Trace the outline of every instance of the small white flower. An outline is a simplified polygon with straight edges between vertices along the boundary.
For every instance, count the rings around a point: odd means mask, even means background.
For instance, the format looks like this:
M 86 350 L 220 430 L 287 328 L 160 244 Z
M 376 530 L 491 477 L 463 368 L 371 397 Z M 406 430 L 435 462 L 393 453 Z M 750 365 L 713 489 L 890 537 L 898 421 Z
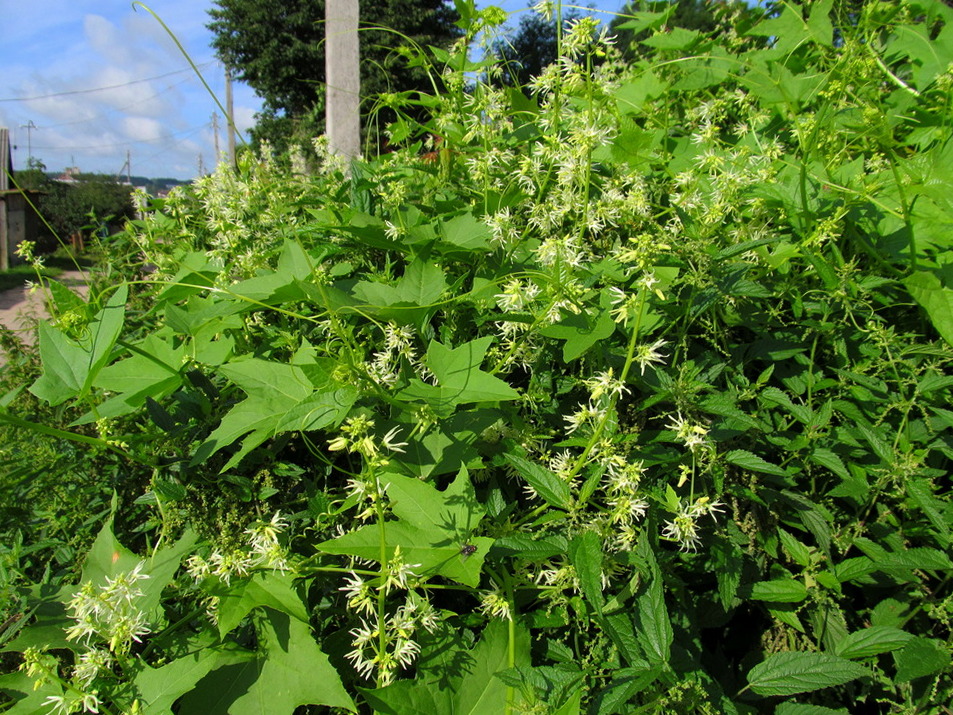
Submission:
M 399 427 L 393 427 L 383 438 L 382 443 L 384 447 L 393 452 L 405 453 L 405 450 L 402 448 L 407 446 L 408 442 L 396 442 L 399 431 Z
M 651 345 L 642 345 L 638 346 L 634 358 L 640 367 L 640 374 L 644 374 L 646 367 L 651 364 L 655 363 L 662 364 L 667 356 L 660 352 L 661 348 L 667 345 L 667 341 L 659 340 Z

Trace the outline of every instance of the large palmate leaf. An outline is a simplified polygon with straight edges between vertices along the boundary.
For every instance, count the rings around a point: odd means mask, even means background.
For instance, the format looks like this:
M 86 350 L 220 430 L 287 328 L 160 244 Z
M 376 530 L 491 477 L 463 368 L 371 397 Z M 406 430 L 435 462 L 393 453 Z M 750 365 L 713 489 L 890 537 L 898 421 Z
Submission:
M 239 624 L 254 608 L 265 607 L 285 613 L 305 623 L 308 623 L 308 612 L 301 598 L 292 586 L 292 576 L 272 571 L 257 571 L 248 577 L 237 581 L 215 592 L 219 599 L 218 616 L 218 629 L 222 638 Z
M 484 516 L 484 510 L 477 500 L 465 469 L 446 490 L 441 492 L 432 486 L 419 480 L 392 474 L 383 475 L 381 479 L 393 504 L 392 509 L 398 520 L 384 523 L 385 547 L 382 555 L 381 526 L 368 525 L 318 545 L 319 549 L 331 554 L 350 555 L 377 562 L 392 558 L 397 547 L 404 562 L 417 565 L 412 570 L 418 574 L 436 573 L 473 587 L 478 587 L 485 556 L 494 540 L 484 537 L 468 537 Z
M 529 643 L 529 631 L 516 624 L 511 645 L 506 621 L 494 620 L 485 629 L 479 643 L 460 660 L 457 671 L 449 682 L 434 682 L 425 687 L 414 681 L 403 681 L 381 689 L 363 691 L 368 701 L 377 712 L 387 715 L 433 715 L 448 713 L 459 715 L 482 715 L 507 712 L 508 687 L 497 675 L 510 667 L 526 667 L 530 666 Z
M 340 387 L 329 381 L 324 374 L 314 374 L 306 365 L 290 364 L 252 358 L 227 364 L 219 368 L 221 372 L 247 393 L 247 398 L 233 408 L 196 452 L 193 463 L 199 463 L 247 434 L 241 448 L 221 470 L 228 470 L 261 443 L 281 432 L 315 430 L 340 421 L 354 403 L 358 393 L 352 386 Z
M 439 416 L 449 416 L 457 405 L 471 403 L 507 401 L 519 398 L 519 393 L 502 380 L 479 369 L 484 357 L 492 341 L 492 337 L 484 337 L 466 343 L 456 348 L 448 348 L 435 340 L 431 342 L 427 352 L 426 364 L 436 378 L 436 385 L 431 385 L 415 379 L 401 394 L 402 398 L 427 402 Z
M 171 712 L 171 708 L 177 699 L 194 688 L 196 684 L 211 670 L 218 665 L 218 653 L 212 649 L 203 649 L 202 651 L 177 659 L 158 668 L 153 668 L 145 664 L 142 671 L 136 676 L 134 683 L 140 693 L 139 701 L 145 715 L 165 715 Z
M 180 711 L 208 715 L 291 715 L 299 705 L 318 705 L 355 711 L 354 703 L 344 689 L 339 676 L 315 641 L 308 625 L 281 612 L 264 609 L 256 625 L 258 637 L 258 650 L 254 652 L 232 650 L 220 652 L 215 668 L 182 699 Z
M 123 283 L 113 294 L 102 309 L 82 331 L 78 337 L 72 337 L 47 322 L 39 323 L 39 346 L 44 372 L 30 387 L 30 392 L 56 406 L 71 398 L 87 395 L 98 374 L 109 358 L 123 325 L 128 287 Z

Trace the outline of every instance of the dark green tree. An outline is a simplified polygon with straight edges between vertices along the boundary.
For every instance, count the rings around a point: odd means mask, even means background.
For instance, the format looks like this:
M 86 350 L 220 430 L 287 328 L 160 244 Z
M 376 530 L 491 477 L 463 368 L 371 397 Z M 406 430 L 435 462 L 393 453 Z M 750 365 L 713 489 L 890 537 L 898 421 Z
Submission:
M 213 45 L 219 57 L 236 78 L 249 84 L 265 101 L 252 137 L 257 142 L 266 139 L 280 151 L 291 142 L 305 140 L 323 131 L 325 82 L 324 22 L 325 0 L 215 0 L 216 7 L 209 11 L 212 19 L 208 26 L 214 34 Z M 461 33 L 454 24 L 458 16 L 445 0 L 365 0 L 360 7 L 360 26 L 362 113 L 371 112 L 381 94 L 434 90 L 431 79 L 422 67 L 410 66 L 405 56 L 408 39 L 420 46 L 446 47 Z M 396 116 L 386 108 L 376 123 L 385 124 Z
M 123 221 L 134 217 L 134 209 L 131 199 L 132 187 L 117 183 L 113 176 L 93 174 L 80 174 L 73 185 L 51 179 L 43 172 L 36 169 L 15 172 L 15 180 L 21 188 L 37 192 L 34 198 L 38 211 L 60 240 L 51 235 L 41 235 L 39 242 L 39 252 L 44 253 L 54 250 L 61 241 L 67 241 L 71 233 L 78 232 L 88 234 L 104 225 L 118 227 Z

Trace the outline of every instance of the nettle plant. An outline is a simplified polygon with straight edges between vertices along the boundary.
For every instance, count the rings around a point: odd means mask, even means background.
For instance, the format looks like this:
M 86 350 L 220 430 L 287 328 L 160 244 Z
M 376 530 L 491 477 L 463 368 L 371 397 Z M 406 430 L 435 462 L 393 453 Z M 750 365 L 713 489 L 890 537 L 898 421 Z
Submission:
M 949 468 L 953 450 L 950 245 L 952 11 L 941 2 L 784 4 L 762 17 L 728 17 L 713 35 L 666 26 L 671 12 L 638 12 L 629 27 L 645 34 L 640 60 L 625 65 L 595 21 L 576 19 L 560 36 L 560 59 L 525 89 L 497 87 L 495 61 L 467 59 L 474 38 L 491 38 L 506 16 L 457 0 L 465 35 L 450 53 L 406 53 L 434 73 L 434 96 L 385 98 L 388 107 L 415 101 L 434 113 L 428 126 L 401 119 L 392 127 L 395 152 L 344 167 L 316 145 L 321 162 L 304 174 L 252 153 L 161 203 L 114 242 L 110 281 L 82 305 L 54 290 L 60 316 L 39 329 L 42 374 L 28 390 L 69 417 L 43 425 L 18 415 L 19 393 L 4 398 L 4 421 L 77 442 L 132 466 L 141 483 L 134 498 L 117 497 L 77 579 L 66 585 L 37 570 L 26 608 L 4 628 L 10 671 L 0 679 L 14 712 L 185 713 L 723 713 L 943 712 L 952 699 Z

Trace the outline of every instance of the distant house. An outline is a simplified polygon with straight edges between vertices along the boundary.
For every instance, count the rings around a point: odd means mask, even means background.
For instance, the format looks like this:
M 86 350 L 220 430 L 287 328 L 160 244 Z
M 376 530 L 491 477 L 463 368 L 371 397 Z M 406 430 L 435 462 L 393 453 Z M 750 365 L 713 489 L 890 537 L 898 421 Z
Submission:
M 17 246 L 24 240 L 36 241 L 42 224 L 34 208 L 38 192 L 18 190 L 11 181 L 13 174 L 12 156 L 10 151 L 9 130 L 5 128 L 0 128 L 0 270 L 5 270 L 19 260 L 15 253 Z
M 62 174 L 58 175 L 54 180 L 66 184 L 78 184 L 79 180 L 80 168 L 73 166 L 75 167 L 67 167 Z

